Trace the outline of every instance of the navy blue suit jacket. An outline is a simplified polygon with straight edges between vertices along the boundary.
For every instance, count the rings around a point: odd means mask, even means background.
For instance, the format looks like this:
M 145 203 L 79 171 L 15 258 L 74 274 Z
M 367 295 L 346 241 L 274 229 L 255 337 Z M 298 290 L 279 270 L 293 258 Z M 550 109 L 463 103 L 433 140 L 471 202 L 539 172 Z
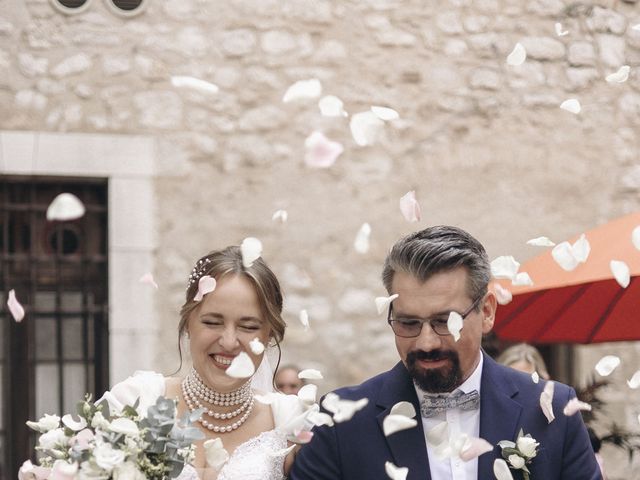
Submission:
M 358 386 L 342 388 L 335 391 L 341 398 L 355 400 L 365 397 L 369 399 L 368 405 L 350 420 L 331 427 L 324 426 L 315 428 L 313 440 L 301 449 L 297 456 L 289 478 L 293 480 L 388 480 L 385 470 L 385 462 L 390 461 L 399 467 L 409 467 L 408 480 L 431 480 L 428 458 L 422 424 L 419 418 L 417 427 L 395 433 L 387 437 L 383 434 L 382 423 L 393 405 L 401 401 L 410 401 L 420 413 L 418 400 L 411 378 L 401 361 L 391 370 L 370 379 Z M 502 440 L 515 440 L 521 428 L 539 442 L 538 454 L 529 466 L 532 480 L 602 480 L 581 414 L 568 417 L 562 413 L 565 404 L 576 395 L 572 388 L 556 382 L 553 401 L 554 421 L 549 424 L 539 405 L 539 398 L 545 382 L 533 383 L 531 376 L 500 365 L 485 355 L 481 383 L 480 436 L 495 446 L 493 451 L 478 457 L 478 480 L 494 480 L 493 463 L 496 458 L 502 458 L 497 443 Z M 515 479 L 522 478 L 520 472 L 512 471 Z

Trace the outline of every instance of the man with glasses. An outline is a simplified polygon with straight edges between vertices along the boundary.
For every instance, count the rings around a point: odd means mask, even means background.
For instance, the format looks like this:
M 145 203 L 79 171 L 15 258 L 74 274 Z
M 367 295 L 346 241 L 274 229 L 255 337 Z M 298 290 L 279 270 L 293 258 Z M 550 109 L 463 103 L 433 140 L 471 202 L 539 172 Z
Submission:
M 369 399 L 367 405 L 348 421 L 315 428 L 313 440 L 299 451 L 290 476 L 291 480 L 381 480 L 391 478 L 414 480 L 485 480 L 494 478 L 494 461 L 501 458 L 501 440 L 516 442 L 520 429 L 538 442 L 537 454 L 525 464 L 532 480 L 597 480 L 601 478 L 581 415 L 565 416 L 562 410 L 575 393 L 570 387 L 556 383 L 552 403 L 555 419 L 550 423 L 540 407 L 540 398 L 545 382 L 534 383 L 531 376 L 497 364 L 481 350 L 481 338 L 493 328 L 496 298 L 489 288 L 490 266 L 484 247 L 471 235 L 457 227 L 437 226 L 409 235 L 397 242 L 385 260 L 382 279 L 389 295 L 398 295 L 390 305 L 387 319 L 401 360 L 393 369 L 366 381 L 358 386 L 339 389 L 335 393 L 343 400 Z M 417 426 L 384 435 L 383 423 L 394 407 L 408 401 L 417 413 Z M 494 450 L 463 462 L 459 442 L 466 438 L 484 438 Z M 523 478 L 523 470 L 512 468 L 514 479 Z M 392 473 L 394 468 L 408 468 L 407 472 Z M 514 468 L 521 463 L 512 459 Z M 448 454 L 441 454 L 449 446 Z

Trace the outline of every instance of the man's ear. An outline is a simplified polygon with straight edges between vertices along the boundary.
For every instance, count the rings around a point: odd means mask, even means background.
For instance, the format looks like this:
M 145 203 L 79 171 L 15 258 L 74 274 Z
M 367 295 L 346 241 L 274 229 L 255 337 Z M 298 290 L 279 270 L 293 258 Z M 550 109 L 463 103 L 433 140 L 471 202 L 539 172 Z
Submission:
M 494 325 L 496 308 L 497 308 L 497 300 L 495 295 L 493 291 L 489 290 L 483 302 L 481 312 L 483 316 L 483 321 L 482 330 L 483 334 L 489 333 L 492 329 Z

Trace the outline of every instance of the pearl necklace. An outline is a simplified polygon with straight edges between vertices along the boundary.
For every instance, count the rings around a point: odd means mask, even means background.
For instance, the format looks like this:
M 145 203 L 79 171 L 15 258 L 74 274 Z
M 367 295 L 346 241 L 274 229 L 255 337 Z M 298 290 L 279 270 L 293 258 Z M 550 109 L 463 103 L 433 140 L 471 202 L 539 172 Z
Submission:
M 238 429 L 248 418 L 254 405 L 254 399 L 251 391 L 250 380 L 237 390 L 227 393 L 223 393 L 217 392 L 207 387 L 194 369 L 191 372 L 182 382 L 182 391 L 183 397 L 190 411 L 192 412 L 199 408 L 204 408 L 205 414 L 216 419 L 227 420 L 234 418 L 245 412 L 238 420 L 228 425 L 216 425 L 200 417 L 198 421 L 206 428 L 217 433 L 226 433 Z M 231 412 L 225 413 L 216 412 L 203 406 L 201 400 L 210 404 L 220 406 L 225 406 L 240 405 L 240 407 Z

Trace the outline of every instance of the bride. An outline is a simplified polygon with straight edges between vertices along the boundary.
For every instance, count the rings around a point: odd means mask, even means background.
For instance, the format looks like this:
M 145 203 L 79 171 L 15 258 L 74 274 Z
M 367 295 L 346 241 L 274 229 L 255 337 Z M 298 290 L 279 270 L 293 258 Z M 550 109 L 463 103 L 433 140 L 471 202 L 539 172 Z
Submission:
M 283 300 L 278 280 L 261 257 L 248 267 L 244 267 L 240 247 L 234 246 L 207 254 L 197 262 L 189 277 L 185 303 L 180 311 L 179 342 L 186 336 L 192 360 L 192 368 L 184 378 L 168 377 L 152 372 L 139 372 L 116 386 L 104 396 L 113 411 L 140 398 L 140 405 L 154 403 L 158 396 L 177 399 L 178 416 L 182 417 L 186 412 L 205 408 L 198 424 L 206 439 L 197 443 L 195 460 L 184 468 L 178 480 L 280 480 L 285 477 L 292 462 L 293 452 L 288 447 L 291 433 L 287 426 L 304 416 L 307 405 L 296 396 L 256 391 L 250 378 L 236 378 L 226 374 L 234 359 L 244 352 L 258 372 L 253 376 L 253 384 L 264 369 L 270 372 L 266 356 L 256 345 L 274 343 L 279 350 L 286 326 L 281 316 Z M 223 466 L 207 464 L 203 443 L 211 439 L 220 439 L 228 457 Z M 262 394 L 258 402 L 254 394 Z

